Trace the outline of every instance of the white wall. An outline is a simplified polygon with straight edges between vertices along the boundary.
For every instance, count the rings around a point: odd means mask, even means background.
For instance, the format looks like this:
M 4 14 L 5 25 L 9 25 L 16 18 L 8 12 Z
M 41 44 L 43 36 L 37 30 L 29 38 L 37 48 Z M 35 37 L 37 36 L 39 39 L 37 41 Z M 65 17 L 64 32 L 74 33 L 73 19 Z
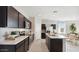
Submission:
M 41 39 L 41 20 L 40 16 L 36 17 L 35 18 L 35 39 L 38 40 L 36 39 Z

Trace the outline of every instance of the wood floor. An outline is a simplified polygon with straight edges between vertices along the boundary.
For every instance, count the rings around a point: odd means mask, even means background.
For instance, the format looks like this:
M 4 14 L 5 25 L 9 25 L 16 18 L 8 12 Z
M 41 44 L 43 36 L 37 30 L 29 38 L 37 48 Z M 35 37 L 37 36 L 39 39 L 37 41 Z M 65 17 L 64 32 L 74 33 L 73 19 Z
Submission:
M 28 52 L 48 52 L 48 49 L 45 43 L 45 39 L 37 39 L 36 41 L 35 39 L 33 43 L 32 43 Z

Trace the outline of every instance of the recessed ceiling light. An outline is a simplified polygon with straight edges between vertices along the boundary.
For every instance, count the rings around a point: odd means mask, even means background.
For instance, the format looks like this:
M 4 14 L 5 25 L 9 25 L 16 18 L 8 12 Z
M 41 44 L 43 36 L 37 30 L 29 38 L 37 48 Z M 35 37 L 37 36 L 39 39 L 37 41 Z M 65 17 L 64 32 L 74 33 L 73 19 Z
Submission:
M 57 13 L 59 11 L 53 11 L 53 13 Z

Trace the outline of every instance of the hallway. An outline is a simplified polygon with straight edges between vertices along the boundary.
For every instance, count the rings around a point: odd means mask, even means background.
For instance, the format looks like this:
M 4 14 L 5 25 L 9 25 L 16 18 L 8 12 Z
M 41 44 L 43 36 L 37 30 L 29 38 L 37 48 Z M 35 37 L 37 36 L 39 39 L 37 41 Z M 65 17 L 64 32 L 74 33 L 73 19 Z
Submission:
M 28 52 L 48 52 L 48 48 L 47 48 L 45 43 L 45 39 L 37 39 L 36 41 L 35 39 L 33 43 L 32 43 Z

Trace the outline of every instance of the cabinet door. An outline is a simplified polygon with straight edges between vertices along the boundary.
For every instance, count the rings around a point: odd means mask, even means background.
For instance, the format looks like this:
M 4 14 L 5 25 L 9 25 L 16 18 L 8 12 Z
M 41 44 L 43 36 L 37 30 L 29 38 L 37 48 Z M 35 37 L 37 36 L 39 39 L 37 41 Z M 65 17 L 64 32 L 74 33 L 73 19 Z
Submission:
M 25 41 L 25 51 L 28 51 L 29 49 L 29 38 L 26 38 Z
M 0 27 L 6 27 L 7 25 L 7 6 L 0 6 Z
M 8 12 L 7 23 L 7 27 L 17 28 L 18 26 L 18 11 L 16 11 L 13 7 L 9 6 L 8 8 Z
M 22 45 L 17 48 L 16 51 L 17 52 L 25 52 L 23 43 Z
M 16 45 L 16 52 L 24 52 L 25 50 L 24 45 L 25 41 L 24 40 L 22 41 Z
M 25 28 L 24 17 L 20 12 L 19 15 L 19 28 Z
M 53 52 L 62 52 L 63 50 L 63 39 L 49 39 L 51 40 L 50 43 L 50 51 Z

